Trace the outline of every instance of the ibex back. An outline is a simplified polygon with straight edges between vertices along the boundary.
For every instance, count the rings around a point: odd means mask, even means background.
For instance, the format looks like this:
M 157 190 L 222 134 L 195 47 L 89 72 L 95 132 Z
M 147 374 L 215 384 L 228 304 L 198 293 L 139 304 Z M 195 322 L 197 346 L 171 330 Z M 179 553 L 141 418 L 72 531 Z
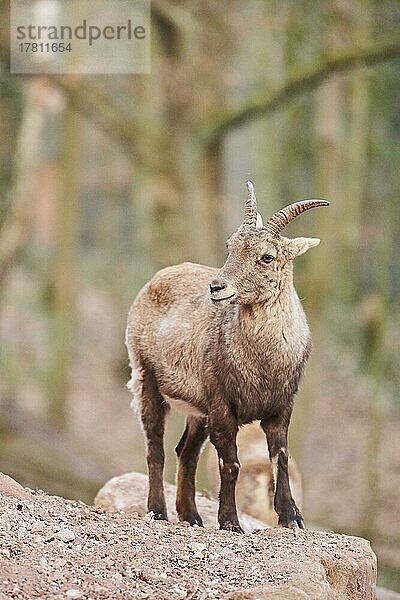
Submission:
M 218 454 L 221 484 L 218 518 L 221 529 L 241 532 L 235 502 L 235 487 L 239 469 L 236 441 L 239 426 L 259 419 L 266 436 L 275 479 L 274 505 L 281 525 L 288 527 L 304 527 L 302 516 L 292 497 L 288 476 L 287 433 L 298 383 L 311 350 L 310 333 L 302 307 L 293 285 L 293 259 L 319 243 L 318 238 L 284 238 L 279 233 L 295 216 L 313 207 L 329 205 L 325 200 L 306 200 L 292 204 L 274 214 L 264 226 L 257 209 L 253 185 L 247 182 L 248 195 L 243 223 L 227 242 L 228 256 L 221 270 L 188 262 L 161 270 L 139 293 L 129 312 L 126 341 L 133 372 L 129 386 L 134 396 L 133 404 L 139 412 L 147 442 L 147 459 L 149 478 L 148 510 L 155 519 L 167 519 L 163 485 L 164 447 L 163 442 L 165 418 L 170 406 L 187 414 L 186 428 L 176 448 L 178 465 L 176 506 L 179 518 L 192 524 L 203 525 L 195 503 L 195 472 L 200 451 L 208 435 Z

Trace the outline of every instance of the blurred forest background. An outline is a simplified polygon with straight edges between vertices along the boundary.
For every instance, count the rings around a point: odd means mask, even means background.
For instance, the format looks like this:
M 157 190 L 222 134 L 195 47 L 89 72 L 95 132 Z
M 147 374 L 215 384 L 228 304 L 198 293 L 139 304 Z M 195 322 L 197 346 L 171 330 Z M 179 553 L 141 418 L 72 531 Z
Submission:
M 400 483 L 400 220 L 399 216 L 400 152 L 400 4 L 395 0 L 186 0 L 152 0 L 152 75 L 26 76 L 8 74 L 8 2 L 0 1 L 1 20 L 0 61 L 0 469 L 29 486 L 90 502 L 105 479 L 122 472 L 145 469 L 144 446 L 125 387 L 129 375 L 124 339 L 126 315 L 136 293 L 158 268 L 188 259 L 217 266 L 224 262 L 226 236 L 241 223 L 247 178 L 254 180 L 263 217 L 291 202 L 312 196 L 330 199 L 331 209 L 307 213 L 288 228 L 287 235 L 319 236 L 322 245 L 296 261 L 296 285 L 311 325 L 315 347 L 295 407 L 290 446 L 304 478 L 304 513 L 308 522 L 370 539 L 379 559 L 381 583 L 400 590 L 400 528 L 399 509 Z M 173 448 L 184 421 L 172 414 L 169 421 L 166 478 L 173 482 L 175 470 Z M 199 487 L 209 486 L 206 455 L 200 464 Z

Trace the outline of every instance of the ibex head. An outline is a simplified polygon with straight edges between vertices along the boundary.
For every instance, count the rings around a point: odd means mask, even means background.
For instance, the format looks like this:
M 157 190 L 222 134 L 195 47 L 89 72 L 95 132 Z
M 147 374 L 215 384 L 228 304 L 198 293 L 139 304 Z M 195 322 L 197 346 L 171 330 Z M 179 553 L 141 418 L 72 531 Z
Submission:
M 298 215 L 314 207 L 330 205 L 328 201 L 316 199 L 303 200 L 289 205 L 272 215 L 264 226 L 262 220 L 257 210 L 257 204 L 253 184 L 247 181 L 248 196 L 246 202 L 244 219 L 238 230 L 227 240 L 228 255 L 227 259 L 217 276 L 210 284 L 210 295 L 213 302 L 222 304 L 231 303 L 248 304 L 263 303 L 272 304 L 278 297 L 285 287 L 285 281 L 291 283 L 292 262 L 295 257 L 304 253 L 311 247 L 317 246 L 321 241 L 317 238 L 308 238 L 302 237 L 291 239 L 280 236 L 281 231 Z

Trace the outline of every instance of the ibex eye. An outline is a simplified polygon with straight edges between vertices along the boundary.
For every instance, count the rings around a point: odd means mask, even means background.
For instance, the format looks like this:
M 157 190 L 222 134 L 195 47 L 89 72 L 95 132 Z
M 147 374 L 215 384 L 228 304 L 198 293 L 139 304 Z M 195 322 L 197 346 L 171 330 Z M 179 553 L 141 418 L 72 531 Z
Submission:
M 271 255 L 267 254 L 266 254 L 261 257 L 261 261 L 268 264 L 269 263 L 271 263 L 274 259 L 275 257 Z

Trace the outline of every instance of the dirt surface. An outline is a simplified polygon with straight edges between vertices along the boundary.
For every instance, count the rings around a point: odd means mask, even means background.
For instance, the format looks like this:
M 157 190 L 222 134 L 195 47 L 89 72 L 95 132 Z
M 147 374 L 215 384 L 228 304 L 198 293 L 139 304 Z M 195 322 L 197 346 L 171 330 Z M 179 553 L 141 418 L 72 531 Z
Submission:
M 329 533 L 302 531 L 295 535 L 292 531 L 275 528 L 242 535 L 211 529 L 191 528 L 185 524 L 152 521 L 135 515 L 122 512 L 104 514 L 103 510 L 40 492 L 22 493 L 17 484 L 3 480 L 0 495 L 0 598 L 33 599 L 78 599 L 139 598 L 175 600 L 189 598 L 198 600 L 225 598 L 235 599 L 260 598 L 309 598 L 313 599 L 346 598 L 367 600 L 374 598 L 376 563 L 368 542 L 362 539 Z

